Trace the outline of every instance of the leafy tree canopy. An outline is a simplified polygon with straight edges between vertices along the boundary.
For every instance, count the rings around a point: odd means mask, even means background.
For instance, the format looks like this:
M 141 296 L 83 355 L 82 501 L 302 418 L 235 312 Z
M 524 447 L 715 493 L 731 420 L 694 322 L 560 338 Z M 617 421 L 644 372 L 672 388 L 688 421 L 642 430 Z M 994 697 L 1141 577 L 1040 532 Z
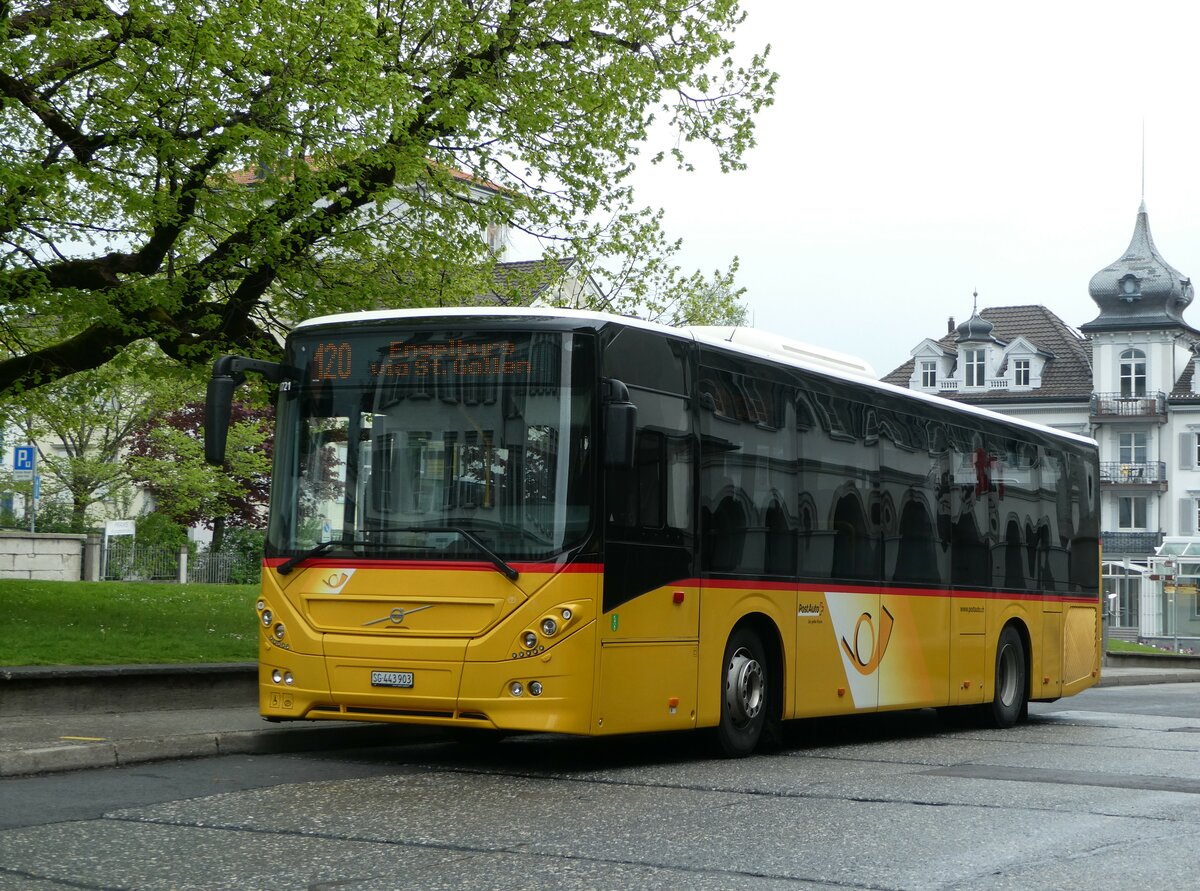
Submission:
M 20 432 L 22 437 L 38 446 L 38 468 L 42 481 L 42 509 L 49 511 L 51 503 L 62 502 L 69 506 L 69 531 L 82 532 L 101 518 L 92 507 L 99 502 L 126 511 L 133 496 L 128 464 L 120 460 L 136 432 L 160 411 L 177 404 L 188 383 L 185 372 L 142 343 L 130 347 L 108 364 L 0 400 L 0 423 Z M 13 486 L 29 495 L 31 484 Z
M 0 396 L 106 363 L 138 340 L 150 340 L 176 362 L 204 365 L 222 350 L 270 357 L 280 321 L 366 307 L 456 302 L 487 289 L 489 253 L 480 232 L 496 223 L 537 234 L 548 247 L 625 286 L 610 306 L 626 311 L 660 298 L 677 274 L 663 260 L 674 248 L 659 229 L 659 215 L 636 206 L 628 177 L 655 119 L 673 129 L 674 145 L 709 144 L 725 169 L 738 167 L 753 138 L 752 115 L 771 100 L 774 80 L 762 53 L 736 62 L 732 37 L 743 16 L 735 0 L 234 0 L 182 3 L 165 0 L 0 0 L 0 320 L 7 349 L 0 356 Z
M 265 526 L 272 447 L 271 433 L 273 410 L 239 402 L 232 407 L 226 467 L 218 468 L 204 462 L 202 435 L 204 405 L 191 403 L 162 413 L 132 435 L 129 450 L 130 472 L 133 480 L 153 495 L 157 510 L 183 526 L 199 523 L 223 529 L 226 521 L 250 528 Z

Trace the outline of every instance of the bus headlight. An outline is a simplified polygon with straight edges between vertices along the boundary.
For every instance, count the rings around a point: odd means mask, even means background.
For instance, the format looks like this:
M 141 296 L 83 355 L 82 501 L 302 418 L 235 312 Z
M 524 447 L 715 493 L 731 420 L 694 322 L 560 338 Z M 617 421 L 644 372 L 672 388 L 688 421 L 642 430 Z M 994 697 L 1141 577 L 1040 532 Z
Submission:
M 263 625 L 268 628 L 271 624 L 273 619 L 273 613 L 268 609 L 263 610 L 261 617 Z
M 558 625 L 554 618 L 550 617 L 545 617 L 541 623 L 541 632 L 547 637 L 552 637 L 558 632 Z
M 276 623 L 273 629 L 273 634 L 276 640 L 281 640 L 284 638 L 286 631 L 285 626 L 281 623 Z
M 525 648 L 529 650 L 535 649 L 538 641 L 537 636 L 533 631 L 525 631 L 522 636 L 522 642 Z

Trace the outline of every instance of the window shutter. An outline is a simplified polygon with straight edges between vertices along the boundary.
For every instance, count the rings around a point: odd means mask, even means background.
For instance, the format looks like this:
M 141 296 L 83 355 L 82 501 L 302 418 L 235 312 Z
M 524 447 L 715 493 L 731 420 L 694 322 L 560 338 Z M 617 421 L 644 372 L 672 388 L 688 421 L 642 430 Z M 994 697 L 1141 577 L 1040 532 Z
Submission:
M 1197 510 L 1196 499 L 1188 497 L 1180 500 L 1180 517 L 1179 534 L 1187 536 L 1196 534 L 1197 528 L 1197 519 L 1196 512 Z
M 1182 470 L 1190 470 L 1196 467 L 1197 448 L 1196 437 L 1196 433 L 1186 432 L 1179 435 L 1179 452 L 1178 467 Z

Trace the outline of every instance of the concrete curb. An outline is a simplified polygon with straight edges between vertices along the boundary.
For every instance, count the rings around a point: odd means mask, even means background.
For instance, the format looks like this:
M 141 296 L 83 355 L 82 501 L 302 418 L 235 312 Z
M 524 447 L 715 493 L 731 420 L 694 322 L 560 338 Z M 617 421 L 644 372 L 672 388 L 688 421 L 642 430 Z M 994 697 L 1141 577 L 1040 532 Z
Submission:
M 1102 672 L 1098 686 L 1102 687 L 1119 686 L 1134 686 L 1185 683 L 1200 682 L 1200 671 L 1190 670 L 1181 671 L 1162 671 L 1139 675 L 1106 675 Z
M 127 766 L 142 763 L 238 754 L 281 754 L 340 748 L 352 748 L 414 743 L 436 738 L 437 731 L 425 729 L 373 724 L 341 726 L 303 724 L 295 726 L 248 731 L 244 730 L 125 739 L 82 744 L 67 744 L 0 752 L 0 777 L 11 777 L 89 769 Z
M 0 718 L 62 712 L 145 711 L 149 710 L 222 707 L 233 705 L 254 705 L 257 701 L 257 665 L 253 663 L 215 663 L 211 664 L 172 664 L 85 666 L 27 666 L 0 668 Z

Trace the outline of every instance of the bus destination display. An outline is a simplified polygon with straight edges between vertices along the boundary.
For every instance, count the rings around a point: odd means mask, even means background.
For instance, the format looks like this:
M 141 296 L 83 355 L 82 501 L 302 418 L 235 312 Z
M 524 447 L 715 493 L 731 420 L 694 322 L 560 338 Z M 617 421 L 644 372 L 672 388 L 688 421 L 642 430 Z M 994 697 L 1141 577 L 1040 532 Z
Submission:
M 413 378 L 436 377 L 470 379 L 483 377 L 528 378 L 532 375 L 532 363 L 529 358 L 519 357 L 517 344 L 509 340 L 469 341 L 451 339 L 447 341 L 413 344 L 397 341 L 389 342 L 384 358 L 367 362 L 367 373 L 373 377 Z M 354 346 L 348 341 L 319 343 L 315 346 L 311 368 L 311 379 L 315 382 L 331 380 L 349 380 L 354 370 Z

